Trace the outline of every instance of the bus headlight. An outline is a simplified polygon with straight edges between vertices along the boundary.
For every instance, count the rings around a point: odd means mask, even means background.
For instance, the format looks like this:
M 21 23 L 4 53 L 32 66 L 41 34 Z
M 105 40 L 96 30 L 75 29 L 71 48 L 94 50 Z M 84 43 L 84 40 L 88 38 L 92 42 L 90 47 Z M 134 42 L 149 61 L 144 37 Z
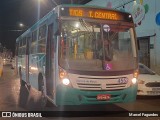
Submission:
M 137 83 L 137 78 L 132 78 L 132 83 L 135 84 Z
M 62 78 L 62 83 L 65 85 L 69 85 L 70 84 L 70 80 L 68 78 L 64 78 L 63 80 Z
M 59 79 L 60 79 L 62 84 L 67 86 L 71 86 L 71 84 L 67 73 L 64 69 L 60 68 L 59 69 Z

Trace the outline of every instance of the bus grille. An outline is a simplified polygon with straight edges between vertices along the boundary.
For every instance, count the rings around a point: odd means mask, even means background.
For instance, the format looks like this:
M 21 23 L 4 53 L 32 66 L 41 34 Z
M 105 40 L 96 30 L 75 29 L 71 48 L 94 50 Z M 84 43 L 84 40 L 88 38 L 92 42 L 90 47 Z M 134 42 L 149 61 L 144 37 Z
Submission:
M 160 95 L 160 91 L 147 91 L 147 94 L 150 95 Z
M 150 83 L 146 83 L 146 87 L 160 87 L 160 82 L 148 82 Z
M 127 83 L 118 83 L 118 79 L 120 78 L 87 78 L 89 77 L 85 78 L 80 78 L 79 76 L 79 79 L 88 79 L 86 80 L 91 81 L 93 80 L 97 82 L 95 83 L 78 83 L 77 81 L 77 85 L 79 89 L 86 90 L 110 90 L 108 91 L 120 90 L 125 89 L 127 87 Z

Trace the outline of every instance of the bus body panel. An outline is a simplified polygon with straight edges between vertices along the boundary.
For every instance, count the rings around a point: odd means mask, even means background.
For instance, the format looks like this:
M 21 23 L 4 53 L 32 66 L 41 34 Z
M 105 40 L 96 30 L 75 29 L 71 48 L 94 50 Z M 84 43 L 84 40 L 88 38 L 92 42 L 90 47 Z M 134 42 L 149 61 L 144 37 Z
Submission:
M 68 73 L 69 78 L 71 82 L 71 84 L 70 86 L 60 85 L 62 84 L 57 85 L 56 90 L 56 104 L 59 105 L 71 105 L 90 104 L 100 104 L 111 103 L 128 102 L 132 102 L 136 100 L 137 87 L 137 83 L 133 85 L 131 79 L 132 81 L 133 75 L 131 74 L 127 75 L 113 76 L 96 76 L 84 75 L 80 75 Z M 111 96 L 110 100 L 102 100 L 104 101 L 97 100 L 97 95 L 99 95 L 100 94 L 107 94 Z M 127 81 L 123 81 L 123 83 L 120 82 L 121 78 L 127 78 Z
M 73 105 L 90 104 L 105 104 L 110 103 L 133 102 L 136 100 L 137 92 L 137 84 L 123 90 L 113 91 L 100 91 L 80 90 L 75 88 L 71 88 L 66 86 L 62 86 L 62 85 L 57 86 L 56 97 L 56 104 L 59 105 Z M 96 99 L 98 94 L 107 94 L 111 95 L 111 96 L 110 100 L 105 100 L 101 101 Z

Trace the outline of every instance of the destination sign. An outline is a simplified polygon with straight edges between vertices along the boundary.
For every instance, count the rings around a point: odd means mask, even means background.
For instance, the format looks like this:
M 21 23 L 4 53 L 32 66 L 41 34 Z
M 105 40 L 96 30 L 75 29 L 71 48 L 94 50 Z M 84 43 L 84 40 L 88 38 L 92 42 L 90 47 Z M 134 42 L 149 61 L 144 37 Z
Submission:
M 98 19 L 113 20 L 115 20 L 122 21 L 120 20 L 127 21 L 132 21 L 131 15 L 129 18 L 129 14 L 116 11 L 112 10 L 102 9 L 95 8 L 79 7 L 69 7 L 67 8 L 68 7 L 64 8 L 62 12 L 61 13 L 62 16 L 66 16 L 79 17 L 89 18 Z

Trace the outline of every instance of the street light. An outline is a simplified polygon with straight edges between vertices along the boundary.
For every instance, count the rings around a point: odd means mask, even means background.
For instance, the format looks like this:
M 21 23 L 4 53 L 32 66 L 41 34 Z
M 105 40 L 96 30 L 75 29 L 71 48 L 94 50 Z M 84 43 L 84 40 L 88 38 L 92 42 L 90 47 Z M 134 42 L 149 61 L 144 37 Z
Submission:
M 24 27 L 24 24 L 22 23 L 19 24 L 20 27 Z
M 23 32 L 24 31 L 29 27 L 20 22 L 18 25 L 19 28 L 17 29 L 18 28 L 15 29 L 11 29 L 7 31 L 14 32 Z
M 22 23 L 22 22 L 18 24 L 20 25 L 18 26 L 22 29 L 18 31 L 24 31 L 28 29 L 28 26 Z

